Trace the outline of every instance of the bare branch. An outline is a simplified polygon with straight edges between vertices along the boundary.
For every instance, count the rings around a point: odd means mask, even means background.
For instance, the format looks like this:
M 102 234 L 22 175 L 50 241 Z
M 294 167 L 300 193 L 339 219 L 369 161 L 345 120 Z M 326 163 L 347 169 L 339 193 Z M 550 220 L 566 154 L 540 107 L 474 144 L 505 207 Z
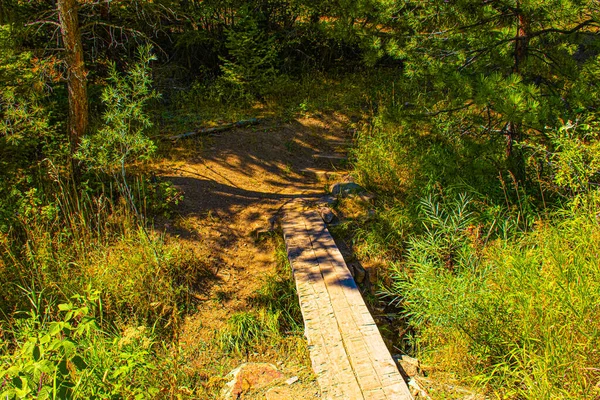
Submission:
M 60 27 L 60 25 L 58 22 L 49 20 L 41 20 L 43 21 L 38 21 L 27 23 L 23 26 L 32 26 L 42 24 L 40 25 L 50 24 L 55 26 Z

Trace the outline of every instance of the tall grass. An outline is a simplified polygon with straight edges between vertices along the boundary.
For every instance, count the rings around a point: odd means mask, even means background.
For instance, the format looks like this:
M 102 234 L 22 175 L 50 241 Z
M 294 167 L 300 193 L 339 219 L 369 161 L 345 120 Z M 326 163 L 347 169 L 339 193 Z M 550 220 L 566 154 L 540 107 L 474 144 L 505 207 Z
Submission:
M 594 398 L 600 394 L 597 383 L 600 379 L 598 346 L 600 335 L 600 271 L 597 264 L 600 253 L 600 227 L 594 210 L 598 207 L 597 199 L 590 200 L 594 206 L 579 207 L 555 217 L 555 222 L 539 221 L 534 230 L 508 240 L 501 238 L 485 242 L 472 231 L 477 220 L 466 209 L 468 203 L 463 199 L 445 207 L 430 200 L 424 202 L 422 219 L 427 231 L 410 239 L 405 262 L 394 264 L 391 290 L 409 317 L 412 325 L 418 333 L 416 345 L 434 368 L 451 370 L 467 378 L 488 386 L 502 397 L 535 399 L 576 398 Z
M 208 262 L 194 250 L 153 230 L 146 220 L 140 220 L 127 201 L 108 185 L 96 189 L 86 188 L 79 192 L 56 174 L 52 182 L 39 185 L 40 189 L 29 192 L 11 232 L 0 237 L 0 283 L 3 288 L 0 298 L 0 383 L 0 393 L 8 398 L 131 398 L 162 397 L 162 393 L 176 393 L 177 381 L 162 381 L 161 374 L 167 372 L 172 375 L 179 371 L 172 366 L 172 338 L 177 335 L 181 313 L 193 305 L 194 292 L 211 274 Z M 140 178 L 131 186 L 136 200 L 151 199 L 153 204 L 138 203 L 139 209 L 146 215 L 146 206 L 160 212 L 167 206 L 156 201 L 164 195 L 155 191 L 161 184 L 147 184 Z
M 18 223 L 9 234 L 3 235 L 0 245 L 3 272 L 0 282 L 5 289 L 0 298 L 3 311 L 25 307 L 20 287 L 43 293 L 49 299 L 68 301 L 72 295 L 82 293 L 89 286 L 102 292 L 105 317 L 121 322 L 148 323 L 165 329 L 175 322 L 179 310 L 188 303 L 190 293 L 210 272 L 201 257 L 196 258 L 192 249 L 183 248 L 181 244 L 169 241 L 161 234 L 144 228 L 146 221 L 140 221 L 125 200 L 107 188 L 98 194 L 91 195 L 86 191 L 76 192 L 69 183 L 55 176 L 53 187 L 46 189 L 54 195 L 43 198 L 34 191 L 30 193 L 30 200 L 20 213 Z M 145 198 L 144 193 L 138 193 L 137 198 Z M 146 186 L 136 185 L 137 191 Z

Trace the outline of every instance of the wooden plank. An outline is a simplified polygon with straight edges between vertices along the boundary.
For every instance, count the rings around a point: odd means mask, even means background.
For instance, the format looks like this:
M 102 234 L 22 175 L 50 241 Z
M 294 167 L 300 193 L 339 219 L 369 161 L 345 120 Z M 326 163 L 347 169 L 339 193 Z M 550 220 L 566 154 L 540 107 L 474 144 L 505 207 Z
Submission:
M 289 255 L 292 266 L 305 323 L 305 332 L 309 345 L 309 349 L 314 370 L 321 388 L 323 398 L 339 399 L 346 398 L 362 398 L 361 392 L 348 359 L 340 332 L 337 328 L 334 312 L 331 305 L 326 287 L 323 281 L 319 266 L 312 248 L 310 238 L 303 220 L 301 216 L 292 214 L 290 218 L 286 218 L 282 223 Z
M 339 279 L 344 282 L 341 286 L 344 290 L 346 300 L 354 312 L 351 313 L 355 325 L 360 332 L 362 341 L 359 346 L 366 346 L 369 359 L 365 360 L 349 352 L 350 361 L 360 369 L 356 371 L 361 387 L 371 393 L 370 396 L 375 396 L 375 392 L 371 392 L 380 386 L 384 392 L 384 398 L 410 398 L 410 392 L 402 379 L 392 358 L 360 293 L 334 241 L 323 222 L 319 220 L 318 214 L 314 211 L 309 218 L 317 224 L 321 224 L 317 242 L 327 253 L 328 260 L 340 274 Z M 353 334 L 342 331 L 342 337 L 349 337 Z M 374 376 L 370 375 L 372 370 L 376 371 Z M 365 364 L 371 362 L 371 368 Z
M 303 210 L 301 201 L 295 201 L 286 207 L 282 226 L 299 296 L 312 363 L 324 398 L 338 399 L 413 399 L 381 337 L 373 319 L 342 257 L 318 212 L 311 210 Z
M 333 161 L 343 161 L 348 159 L 347 155 L 338 153 L 332 154 L 317 153 L 313 155 L 313 158 L 317 159 L 321 159 Z

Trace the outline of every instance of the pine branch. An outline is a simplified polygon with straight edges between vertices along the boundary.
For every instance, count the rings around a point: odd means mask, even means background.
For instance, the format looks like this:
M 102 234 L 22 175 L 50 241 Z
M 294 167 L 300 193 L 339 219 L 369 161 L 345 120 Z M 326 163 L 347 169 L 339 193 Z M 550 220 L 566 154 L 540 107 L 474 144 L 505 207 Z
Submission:
M 516 39 L 531 38 L 543 35 L 550 33 L 558 33 L 568 35 L 575 33 L 583 28 L 590 26 L 594 26 L 599 27 L 599 26 L 594 19 L 589 19 L 582 22 L 571 29 L 566 29 L 550 28 L 535 32 L 525 37 L 519 37 Z
M 468 108 L 475 104 L 474 102 L 470 102 L 462 106 L 449 109 L 440 110 L 435 112 L 429 112 L 422 114 L 416 114 L 412 116 L 425 116 L 430 117 L 439 115 L 445 113 L 450 113 Z

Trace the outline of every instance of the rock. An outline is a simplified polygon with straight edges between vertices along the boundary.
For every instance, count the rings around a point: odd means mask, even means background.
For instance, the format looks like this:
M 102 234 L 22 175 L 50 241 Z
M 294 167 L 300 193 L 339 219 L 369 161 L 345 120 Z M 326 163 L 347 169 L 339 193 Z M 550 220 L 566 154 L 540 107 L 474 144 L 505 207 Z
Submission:
M 355 276 L 355 272 L 354 269 L 353 264 L 347 263 L 347 267 L 353 278 L 356 280 Z
M 336 217 L 333 211 L 328 207 L 319 207 L 319 212 L 322 218 L 326 224 L 328 224 L 332 222 Z
M 366 203 L 369 203 L 373 201 L 376 197 L 376 195 L 372 193 L 368 192 L 364 191 L 366 192 L 360 192 L 356 193 L 356 196 L 362 201 Z
M 316 201 L 317 206 L 322 207 L 332 206 L 335 202 L 336 200 L 333 196 L 329 195 L 326 195 L 321 197 Z
M 330 191 L 332 195 L 337 196 L 345 197 L 351 194 L 364 193 L 367 191 L 363 187 L 356 183 L 351 181 L 346 182 L 339 182 L 334 184 L 330 186 Z
M 415 358 L 404 355 L 398 355 L 393 357 L 402 369 L 406 376 L 411 377 L 418 376 L 420 368 L 419 360 Z
M 265 395 L 266 400 L 286 400 L 293 399 L 294 395 L 292 391 L 289 387 L 275 387 L 268 390 Z
M 416 380 L 415 378 L 411 378 L 408 382 L 408 386 L 410 391 L 413 396 L 414 397 L 418 399 L 424 399 L 431 400 L 431 398 L 427 393 L 419 384 Z
M 241 399 L 244 393 L 252 389 L 256 389 L 261 388 L 276 380 L 283 378 L 284 374 L 279 371 L 274 365 L 266 363 L 244 363 L 229 373 L 226 378 L 228 382 L 225 386 L 222 392 L 222 398 L 225 400 L 234 400 Z
M 299 380 L 298 376 L 293 376 L 295 377 L 292 377 L 286 380 L 285 382 L 287 385 L 291 385 Z

